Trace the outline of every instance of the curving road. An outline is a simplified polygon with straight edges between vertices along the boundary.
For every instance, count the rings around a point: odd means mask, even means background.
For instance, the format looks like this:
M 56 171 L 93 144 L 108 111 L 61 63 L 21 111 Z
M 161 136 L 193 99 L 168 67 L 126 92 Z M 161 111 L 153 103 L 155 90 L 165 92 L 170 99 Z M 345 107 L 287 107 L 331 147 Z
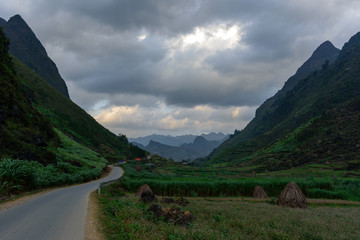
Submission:
M 114 166 L 113 169 L 107 177 L 94 181 L 88 183 L 75 186 L 58 189 L 30 200 L 23 204 L 16 206 L 4 211 L 0 212 L 0 240 L 80 240 L 84 239 L 84 234 L 87 211 L 88 200 L 89 194 L 97 188 L 100 182 L 109 181 L 121 177 L 123 173 L 122 169 Z

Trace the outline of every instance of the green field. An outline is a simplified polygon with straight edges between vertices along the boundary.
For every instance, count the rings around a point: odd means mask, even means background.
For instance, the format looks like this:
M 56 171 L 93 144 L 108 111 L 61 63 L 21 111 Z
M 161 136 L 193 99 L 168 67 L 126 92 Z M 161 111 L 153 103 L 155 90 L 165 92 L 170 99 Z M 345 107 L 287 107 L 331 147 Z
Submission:
M 141 163 L 142 171 L 137 171 L 133 168 L 137 163 L 128 163 L 123 166 L 126 174 L 116 183 L 104 189 L 104 194 L 99 195 L 103 214 L 103 224 L 104 232 L 108 239 L 237 239 L 359 239 L 360 235 L 360 201 L 359 193 L 360 181 L 355 178 L 319 176 L 305 178 L 300 175 L 292 177 L 288 176 L 284 177 L 284 173 L 278 175 L 239 177 L 235 170 L 231 171 L 197 168 L 179 165 L 158 163 L 161 167 L 151 168 Z M 157 219 L 147 211 L 151 204 L 144 204 L 133 194 L 141 184 L 148 184 L 160 201 L 163 196 L 185 196 L 190 204 L 180 209 L 191 211 L 197 218 L 188 227 L 175 225 L 162 219 Z M 308 197 L 314 198 L 353 200 L 353 202 L 338 200 L 314 200 L 308 199 L 308 209 L 304 210 L 280 207 L 275 205 L 276 199 L 286 184 L 291 181 L 296 181 Z M 253 189 L 257 185 L 262 186 L 270 197 L 264 200 L 256 200 L 251 197 Z M 164 207 L 173 206 L 163 203 L 159 203 Z
M 310 172 L 308 176 L 299 171 L 300 175 L 295 175 L 289 174 L 287 177 L 284 172 L 282 174 L 276 173 L 270 173 L 267 175 L 251 176 L 245 177 L 237 175 L 237 171 L 223 170 L 208 170 L 200 168 L 179 166 L 175 167 L 168 166 L 165 171 L 163 166 L 157 169 L 151 169 L 143 164 L 143 171 L 137 172 L 134 168 L 134 163 L 129 163 L 124 166 L 126 174 L 120 181 L 120 186 L 130 192 L 135 192 L 137 188 L 144 184 L 148 184 L 155 194 L 167 196 L 190 196 L 194 197 L 199 196 L 252 196 L 253 190 L 255 186 L 259 185 L 264 188 L 267 194 L 271 197 L 277 197 L 289 182 L 295 181 L 309 198 L 317 198 L 336 199 L 360 201 L 360 181 L 355 178 L 346 177 L 322 176 Z

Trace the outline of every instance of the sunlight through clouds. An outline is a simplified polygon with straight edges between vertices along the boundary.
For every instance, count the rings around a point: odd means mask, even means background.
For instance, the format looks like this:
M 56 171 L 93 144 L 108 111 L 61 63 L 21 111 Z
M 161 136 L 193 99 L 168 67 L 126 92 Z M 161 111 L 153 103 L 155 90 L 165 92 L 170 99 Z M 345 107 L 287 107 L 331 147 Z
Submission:
M 178 47 L 180 49 L 185 50 L 186 48 L 193 47 L 201 49 L 206 49 L 212 52 L 219 50 L 230 49 L 237 47 L 240 43 L 242 36 L 245 34 L 243 29 L 238 25 L 232 25 L 220 24 L 218 25 L 212 25 L 205 27 L 196 27 L 192 33 L 180 36 L 180 40 L 174 39 L 171 45 L 176 48 Z
M 121 132 L 131 137 L 155 133 L 178 135 L 189 133 L 219 132 L 230 133 L 245 126 L 254 117 L 257 106 L 276 93 L 285 82 L 322 42 L 329 40 L 339 49 L 359 28 L 356 22 L 360 22 L 360 1 L 323 0 L 315 1 L 310 0 L 282 2 L 261 0 L 255 2 L 232 0 L 217 1 L 189 0 L 169 1 L 165 0 L 149 1 L 96 1 L 15 0 L 2 2 L 0 10 L 0 16 L 6 19 L 19 13 L 32 29 L 56 64 L 69 89 L 71 99 L 78 104 L 113 132 Z
M 255 107 L 236 107 L 216 108 L 206 105 L 199 105 L 193 108 L 175 107 L 170 107 L 159 100 L 158 106 L 149 108 L 136 105 L 131 107 L 127 106 L 114 106 L 103 109 L 99 114 L 93 117 L 99 122 L 107 126 L 114 132 L 124 132 L 125 130 L 132 136 L 138 136 L 149 135 L 154 133 L 163 134 L 174 133 L 175 135 L 180 133 L 195 134 L 209 133 L 216 129 L 223 132 L 228 132 L 229 125 L 232 129 L 243 128 L 246 124 L 254 115 Z M 232 121 L 231 118 L 236 118 L 236 122 Z

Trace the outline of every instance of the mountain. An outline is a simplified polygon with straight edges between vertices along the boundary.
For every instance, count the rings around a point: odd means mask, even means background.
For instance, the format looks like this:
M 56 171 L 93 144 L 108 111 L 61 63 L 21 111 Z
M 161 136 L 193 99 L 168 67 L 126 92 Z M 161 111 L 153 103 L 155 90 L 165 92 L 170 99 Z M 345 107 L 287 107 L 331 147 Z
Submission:
M 184 143 L 179 146 L 172 146 L 161 143 L 151 140 L 147 146 L 145 146 L 139 143 L 133 142 L 134 145 L 151 153 L 161 156 L 165 158 L 173 159 L 175 161 L 189 160 L 190 161 L 207 156 L 213 150 L 221 144 L 223 140 L 218 141 L 212 140 L 207 140 L 202 136 L 197 136 L 192 143 Z
M 59 145 L 59 140 L 50 123 L 46 118 L 36 111 L 27 97 L 20 83 L 17 78 L 14 66 L 8 53 L 9 43 L 1 29 L 0 32 L 0 106 L 0 159 L 7 157 L 31 160 L 36 160 L 42 163 L 49 163 L 56 162 L 55 153 L 50 149 Z
M 145 146 L 149 144 L 151 140 L 152 141 L 158 142 L 166 145 L 173 146 L 179 146 L 186 143 L 193 143 L 193 142 L 197 136 L 195 135 L 188 135 L 174 136 L 166 135 L 168 136 L 154 134 L 149 136 L 134 138 L 129 138 L 129 141 L 133 143 L 140 143 L 140 144 Z M 218 141 L 223 141 L 229 136 L 222 133 L 213 133 L 215 132 L 207 134 L 202 134 L 201 136 L 208 140 L 213 141 L 211 140 Z
M 95 119 L 74 103 L 65 95 L 52 86 L 39 75 L 34 69 L 46 69 L 48 66 L 48 61 L 43 58 L 45 56 L 40 57 L 41 61 L 35 61 L 30 64 L 33 68 L 24 63 L 14 55 L 12 59 L 13 69 L 13 74 L 21 89 L 21 94 L 25 94 L 25 97 L 30 105 L 38 111 L 43 117 L 44 125 L 49 124 L 52 128 L 54 127 L 75 141 L 97 152 L 110 161 L 116 161 L 120 158 L 131 158 L 137 156 L 145 156 L 145 151 L 130 144 L 124 135 L 118 136 L 108 130 L 98 123 Z M 18 24 L 20 29 L 23 29 L 25 38 L 29 37 L 32 42 L 35 36 L 26 24 L 18 14 L 9 20 L 7 24 L 11 23 L 14 25 Z M 29 49 L 29 41 L 23 41 L 17 41 L 16 46 L 20 49 Z M 38 40 L 32 43 L 36 45 L 33 48 L 42 48 L 41 44 Z M 45 49 L 39 53 L 46 53 Z M 13 92 L 20 94 L 18 90 Z M 11 49 L 11 40 L 10 38 L 10 51 Z M 35 55 L 40 52 L 34 52 Z
M 339 147 L 343 132 L 338 130 L 345 124 L 347 129 L 356 129 L 360 126 L 352 120 L 347 123 L 342 120 L 342 115 L 336 112 L 342 109 L 347 113 L 350 119 L 356 119 L 358 111 L 355 107 L 348 108 L 349 105 L 354 106 L 360 94 L 360 68 L 360 33 L 357 33 L 345 44 L 340 52 L 329 42 L 320 45 L 308 61 L 301 66 L 295 75 L 286 82 L 283 88 L 273 97 L 269 99 L 257 109 L 255 118 L 247 125 L 245 129 L 234 134 L 210 155 L 209 164 L 225 163 L 235 165 L 252 167 L 260 171 L 271 166 L 272 170 L 288 168 L 318 162 L 323 162 L 327 159 L 338 163 L 347 158 L 351 159 L 350 148 L 345 151 L 348 156 L 334 159 L 332 149 Z M 325 149 L 330 148 L 322 155 L 312 155 L 310 148 L 316 146 L 315 141 Z M 348 139 L 357 139 L 356 130 L 352 133 L 346 129 Z M 296 163 L 295 155 L 303 159 Z M 316 139 L 317 135 L 321 139 Z
M 174 161 L 191 160 L 195 159 L 198 157 L 198 153 L 196 151 L 179 147 L 166 145 L 161 143 L 157 142 L 151 140 L 147 146 L 146 145 L 145 150 L 153 154 L 155 154 L 169 159 L 173 159 Z
M 54 62 L 49 58 L 45 49 L 34 33 L 20 15 L 15 15 L 6 21 L 0 17 L 0 27 L 2 27 L 6 35 L 10 40 L 10 47 L 9 52 L 38 74 L 48 83 L 64 95 L 64 96 L 69 97 L 68 89 L 64 81 L 60 75 L 58 70 Z
M 217 149 L 211 154 L 214 156 L 223 150 L 239 143 L 244 142 L 254 137 L 262 135 L 278 124 L 282 121 L 282 114 L 275 115 L 273 114 L 279 107 L 279 103 L 286 97 L 286 93 L 294 88 L 300 80 L 304 78 L 309 74 L 315 71 L 320 70 L 325 62 L 329 60 L 329 64 L 334 62 L 340 50 L 336 48 L 328 41 L 326 41 L 317 48 L 309 59 L 297 70 L 295 74 L 286 81 L 282 89 L 279 91 L 272 97 L 268 99 L 256 110 L 256 114 L 253 120 L 240 132 L 226 141 Z M 277 115 L 277 118 L 273 117 Z
M 85 111 L 42 79 L 41 77 L 16 58 L 12 59 L 17 72 L 17 76 L 22 84 L 28 98 L 36 109 L 50 120 L 51 124 L 73 139 L 99 153 L 108 160 L 113 161 L 120 158 L 130 158 L 136 155 L 143 156 L 146 152 L 136 147 L 132 146 L 124 135 L 118 136 L 108 130 L 101 125 L 91 116 Z
M 211 153 L 215 148 L 219 146 L 222 142 L 220 139 L 220 141 L 212 140 L 210 141 L 206 139 L 202 136 L 199 136 L 195 138 L 193 143 L 187 144 L 183 144 L 179 147 L 186 149 L 192 150 L 198 153 L 198 154 L 197 158 L 204 157 Z

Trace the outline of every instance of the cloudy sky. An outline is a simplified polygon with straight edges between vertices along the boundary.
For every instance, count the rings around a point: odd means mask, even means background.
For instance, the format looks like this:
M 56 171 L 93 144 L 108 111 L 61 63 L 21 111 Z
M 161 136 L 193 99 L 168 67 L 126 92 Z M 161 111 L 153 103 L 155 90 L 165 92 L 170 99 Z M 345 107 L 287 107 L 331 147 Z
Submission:
M 360 1 L 322 0 L 259 0 L 255 1 L 237 0 L 63 0 L 0 0 L 0 17 L 7 19 L 16 14 L 20 14 L 33 30 L 57 65 L 68 86 L 71 99 L 86 110 L 102 124 L 115 133 L 123 133 L 129 137 L 144 136 L 154 133 L 175 135 L 217 132 L 231 133 L 236 129 L 242 129 L 254 117 L 256 108 L 280 89 L 285 82 L 322 42 L 329 40 L 339 49 L 353 35 L 360 30 Z

